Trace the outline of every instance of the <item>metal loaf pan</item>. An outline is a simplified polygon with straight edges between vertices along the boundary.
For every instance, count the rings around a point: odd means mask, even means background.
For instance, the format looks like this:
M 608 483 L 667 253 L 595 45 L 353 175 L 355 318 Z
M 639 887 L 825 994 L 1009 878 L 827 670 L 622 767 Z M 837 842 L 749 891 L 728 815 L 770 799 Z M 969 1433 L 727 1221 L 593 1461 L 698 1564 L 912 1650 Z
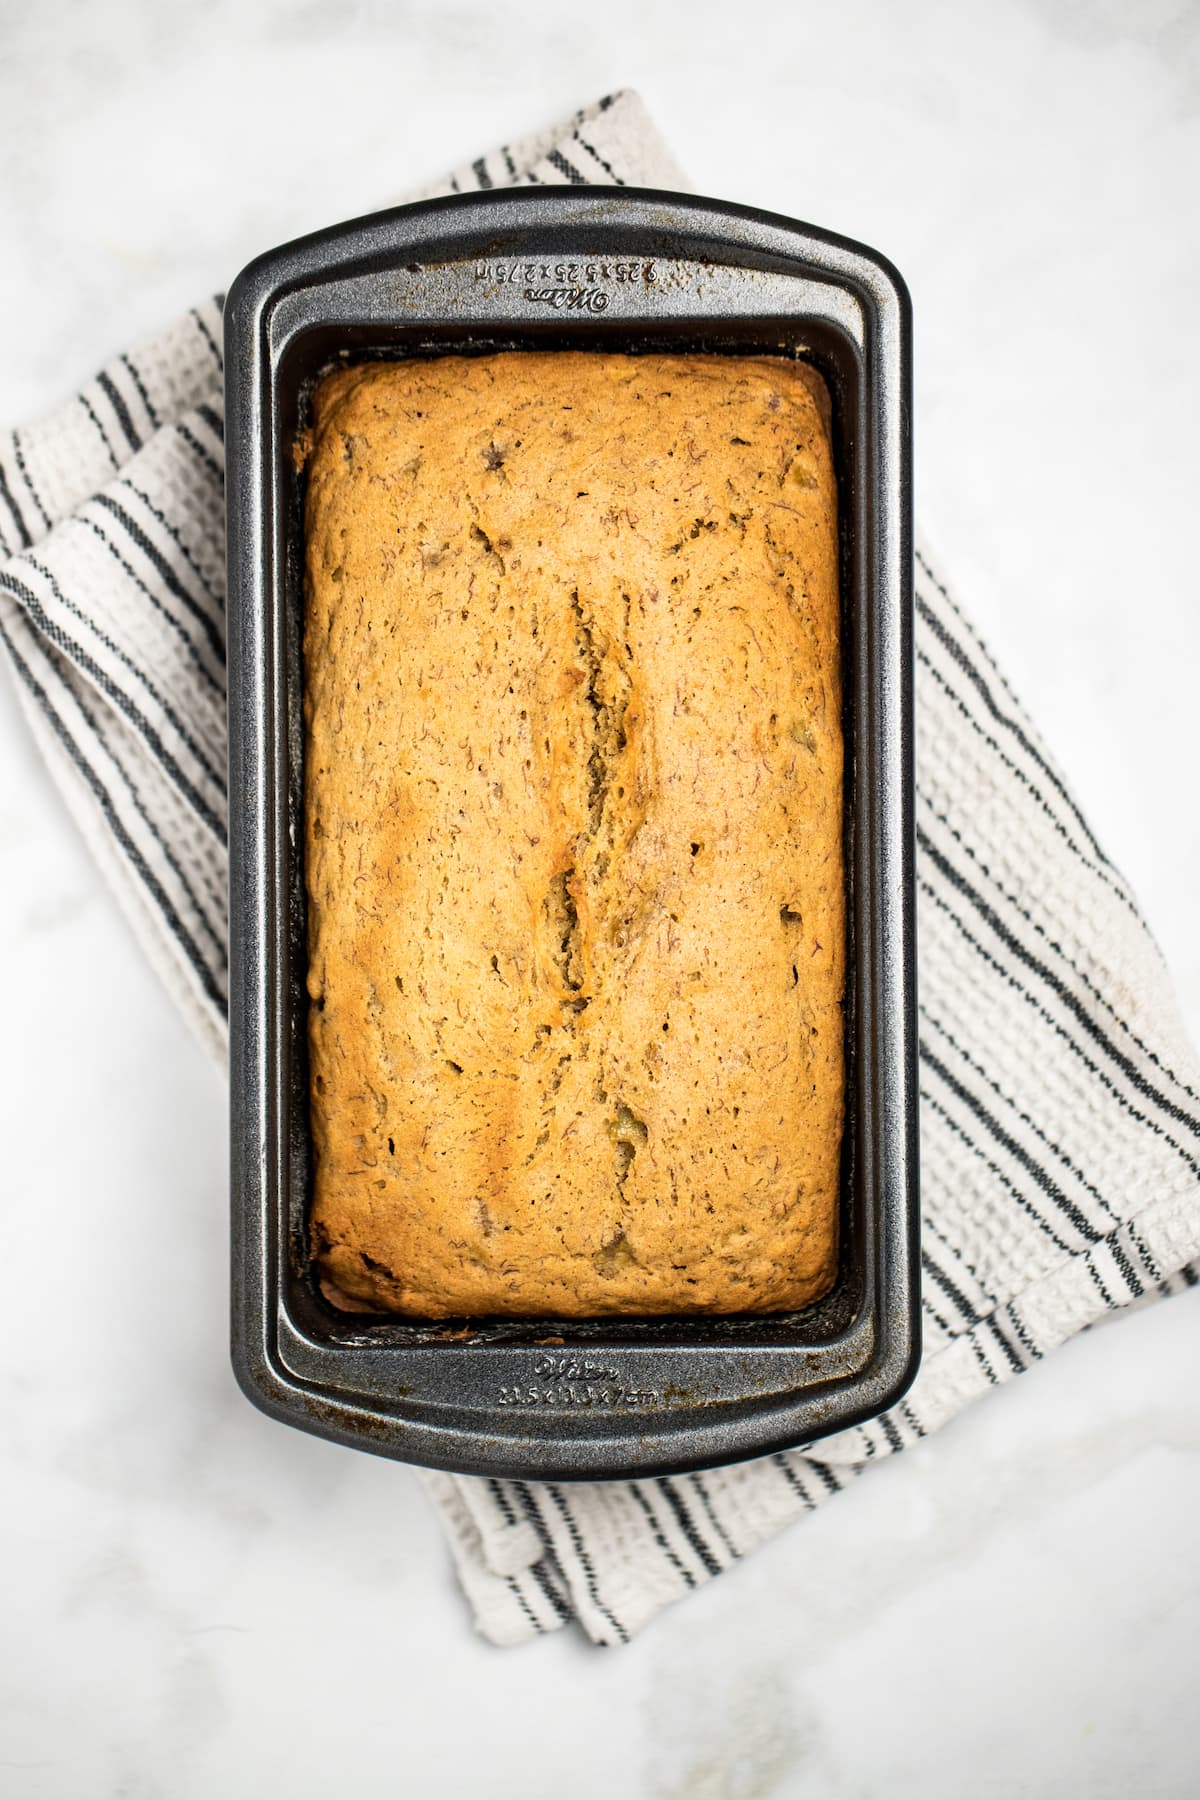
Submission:
M 919 1359 L 914 945 L 909 302 L 902 280 L 885 260 L 863 247 L 778 216 L 652 190 L 568 188 L 498 192 L 413 205 L 328 230 L 258 258 L 237 278 L 226 306 L 231 830 L 231 1001 L 233 1360 L 242 1388 L 269 1415 L 338 1441 L 416 1463 L 481 1474 L 593 1479 L 684 1470 L 793 1446 L 876 1414 L 903 1394 Z M 841 525 L 849 908 L 848 1083 L 838 1284 L 824 1301 L 797 1314 L 730 1318 L 473 1321 L 461 1328 L 335 1311 L 314 1286 L 305 1240 L 310 1181 L 302 809 L 302 493 L 292 449 L 314 378 L 339 360 L 538 347 L 803 355 L 823 371 L 833 398 Z

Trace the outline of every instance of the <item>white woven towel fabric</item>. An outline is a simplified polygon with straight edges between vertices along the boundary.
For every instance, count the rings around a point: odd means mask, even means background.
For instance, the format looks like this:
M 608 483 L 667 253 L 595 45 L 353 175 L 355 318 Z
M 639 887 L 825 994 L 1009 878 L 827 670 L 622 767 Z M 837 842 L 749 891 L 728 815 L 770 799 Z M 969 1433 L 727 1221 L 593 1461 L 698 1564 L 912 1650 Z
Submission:
M 599 1644 L 625 1642 L 658 1612 L 833 1496 L 869 1465 L 922 1437 L 1107 1313 L 1197 1283 L 1200 1252 L 1200 1082 L 1159 954 L 1125 881 L 1105 856 L 1041 739 L 924 549 L 916 556 L 917 715 L 924 1363 L 912 1391 L 890 1414 L 801 1450 L 689 1477 L 579 1486 L 426 1476 L 481 1631 L 501 1645 L 575 1621 Z M 220 299 L 210 299 L 141 351 L 119 357 L 63 408 L 26 429 L 0 436 L 0 631 L 32 729 L 85 835 L 180 1007 L 215 1053 L 224 1055 L 227 963 L 224 600 Z M 515 184 L 686 185 L 634 94 L 606 97 L 556 129 L 482 157 L 428 193 Z

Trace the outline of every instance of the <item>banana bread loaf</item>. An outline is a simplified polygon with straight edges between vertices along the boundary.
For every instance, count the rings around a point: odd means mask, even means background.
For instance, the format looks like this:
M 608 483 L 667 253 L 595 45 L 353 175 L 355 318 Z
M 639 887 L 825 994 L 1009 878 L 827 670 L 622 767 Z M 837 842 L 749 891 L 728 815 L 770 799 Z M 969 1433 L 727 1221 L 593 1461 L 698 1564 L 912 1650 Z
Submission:
M 306 840 L 314 1188 L 310 1243 L 328 1291 L 363 1305 L 427 1318 L 772 1311 L 802 1307 L 828 1290 L 835 1272 L 843 1081 L 844 883 L 837 545 L 827 395 L 816 372 L 789 359 L 542 351 L 366 364 L 327 376 L 315 395 L 306 505 Z

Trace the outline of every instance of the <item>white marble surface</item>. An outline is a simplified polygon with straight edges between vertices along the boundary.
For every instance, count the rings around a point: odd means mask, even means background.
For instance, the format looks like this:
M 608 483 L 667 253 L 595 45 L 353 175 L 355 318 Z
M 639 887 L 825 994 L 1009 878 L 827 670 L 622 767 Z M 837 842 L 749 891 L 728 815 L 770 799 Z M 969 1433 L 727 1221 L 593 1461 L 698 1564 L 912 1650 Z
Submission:
M 0 1794 L 197 1800 L 340 1794 L 646 1796 L 648 1800 L 1194 1794 L 1193 1707 L 1200 1666 L 1200 1401 L 1196 1389 L 1200 1293 L 1093 1332 L 668 1616 L 625 1652 L 599 1654 L 564 1636 L 509 1654 L 474 1639 L 431 1514 L 408 1471 L 280 1430 L 241 1401 L 225 1363 L 225 1103 L 220 1081 L 175 1020 L 34 759 L 7 681 L 0 678 L 0 943 L 4 944 L 2 1374 Z M 1133 878 L 1175 969 L 1193 1037 L 1200 1036 L 1200 813 L 1195 804 L 1200 610 L 1194 544 L 1200 292 L 1200 14 L 1188 0 L 998 0 L 979 6 L 615 1 L 594 9 L 522 4 L 101 0 L 89 6 L 0 0 L 0 418 L 11 423 L 61 397 L 109 353 L 220 285 L 259 247 L 386 200 L 410 182 L 621 83 L 640 87 L 700 188 L 810 218 L 880 245 L 906 272 L 917 304 L 920 513 L 1115 854 Z

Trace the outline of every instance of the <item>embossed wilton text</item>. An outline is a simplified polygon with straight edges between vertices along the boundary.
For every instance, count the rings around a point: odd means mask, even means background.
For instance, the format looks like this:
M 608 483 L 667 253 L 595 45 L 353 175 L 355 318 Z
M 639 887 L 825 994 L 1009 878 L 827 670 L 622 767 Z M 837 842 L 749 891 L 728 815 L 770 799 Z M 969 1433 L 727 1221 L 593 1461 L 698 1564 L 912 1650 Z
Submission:
M 611 260 L 602 258 L 571 261 L 480 262 L 475 265 L 474 280 L 497 285 L 513 284 L 528 288 L 592 288 L 606 284 L 625 285 L 633 283 L 653 284 L 657 278 L 654 260 Z
M 557 310 L 582 310 L 597 314 L 608 307 L 608 296 L 603 290 L 596 288 L 559 288 L 543 289 L 525 288 L 523 292 L 524 298 L 530 301 L 547 304 Z
M 537 1359 L 531 1372 L 533 1380 L 524 1385 L 512 1384 L 501 1387 L 498 1396 L 499 1405 L 548 1405 L 566 1407 L 630 1407 L 659 1405 L 657 1391 L 627 1387 L 621 1382 L 615 1369 L 608 1365 L 585 1360 L 572 1355 L 549 1355 Z
M 616 1387 L 599 1387 L 588 1384 L 560 1383 L 547 1385 L 531 1384 L 527 1386 L 511 1385 L 500 1386 L 496 1402 L 503 1406 L 525 1406 L 546 1405 L 564 1407 L 657 1407 L 661 1401 L 657 1390 Z

